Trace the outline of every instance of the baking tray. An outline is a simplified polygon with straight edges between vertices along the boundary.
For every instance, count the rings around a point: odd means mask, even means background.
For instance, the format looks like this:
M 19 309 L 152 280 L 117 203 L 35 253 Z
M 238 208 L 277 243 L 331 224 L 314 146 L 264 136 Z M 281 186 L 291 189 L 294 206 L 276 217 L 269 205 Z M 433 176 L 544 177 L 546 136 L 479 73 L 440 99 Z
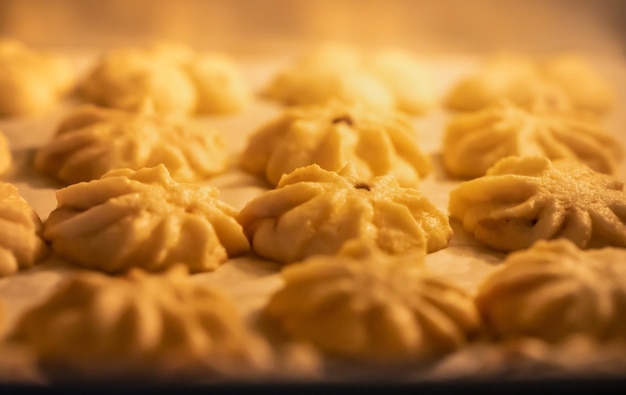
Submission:
M 70 98 L 44 116 L 0 121 L 0 128 L 9 139 L 14 160 L 14 168 L 3 180 L 17 184 L 21 194 L 44 220 L 56 205 L 55 190 L 63 186 L 51 178 L 41 175 L 32 168 L 33 151 L 43 145 L 52 137 L 59 122 L 68 111 L 80 104 L 78 99 Z M 220 199 L 240 210 L 250 199 L 267 191 L 267 185 L 238 168 L 236 159 L 245 146 L 249 134 L 282 111 L 279 105 L 257 98 L 246 110 L 236 115 L 215 117 L 197 117 L 189 121 L 199 126 L 214 129 L 223 134 L 234 161 L 225 173 L 205 182 L 220 189 Z M 232 297 L 251 326 L 257 325 L 257 315 L 271 294 L 281 286 L 280 265 L 249 256 L 231 259 L 214 272 L 193 275 L 194 281 L 212 285 L 219 288 Z M 447 248 L 426 256 L 426 265 L 430 271 L 447 278 L 470 292 L 474 290 L 477 284 L 503 260 L 504 255 L 478 245 L 459 225 L 453 221 L 454 236 Z M 56 257 L 50 257 L 33 269 L 0 279 L 0 296 L 7 304 L 6 332 L 10 331 L 18 318 L 25 310 L 43 300 L 64 279 L 77 270 Z M 432 173 L 421 182 L 420 189 L 440 210 L 447 212 L 448 195 L 460 182 L 448 179 L 440 164 L 440 153 L 443 131 L 449 115 L 440 105 L 425 116 L 414 119 L 422 149 L 431 156 L 434 166 Z M 455 81 L 478 65 L 481 59 L 478 55 L 450 53 L 423 57 L 434 73 L 437 93 L 441 97 Z M 247 56 L 239 59 L 253 90 L 259 91 L 277 70 L 288 62 L 288 56 Z M 410 383 L 428 388 L 436 383 L 447 383 L 440 389 L 459 390 L 467 384 L 483 388 L 494 381 L 467 381 L 468 376 L 482 377 L 479 367 L 468 366 L 457 375 L 452 371 L 447 375 L 430 376 L 427 368 L 415 375 Z M 0 384 L 12 382 L 31 383 L 32 361 L 17 351 L 0 352 Z M 626 104 L 626 58 L 616 55 L 592 58 L 594 65 L 612 84 L 620 96 L 618 102 Z M 620 104 L 606 119 L 606 128 L 620 138 L 626 148 L 626 107 Z M 82 76 L 99 52 L 94 50 L 67 53 L 78 74 Z M 493 376 L 504 388 L 514 389 L 522 387 L 504 380 L 505 374 Z M 321 377 L 321 381 L 311 382 L 299 389 L 321 387 L 325 377 Z M 618 173 L 618 179 L 626 180 L 626 164 L 622 164 Z M 366 377 L 356 375 L 361 379 L 349 378 L 344 382 L 356 385 Z M 623 384 L 618 378 L 612 381 L 605 379 L 598 381 L 607 384 Z M 276 383 L 260 381 L 251 385 L 262 384 L 272 386 Z M 529 374 L 525 380 L 538 379 Z M 481 356 L 478 352 L 475 357 L 480 361 Z M 578 384 L 572 385 L 571 389 L 579 388 Z M 276 390 L 290 388 L 277 386 Z

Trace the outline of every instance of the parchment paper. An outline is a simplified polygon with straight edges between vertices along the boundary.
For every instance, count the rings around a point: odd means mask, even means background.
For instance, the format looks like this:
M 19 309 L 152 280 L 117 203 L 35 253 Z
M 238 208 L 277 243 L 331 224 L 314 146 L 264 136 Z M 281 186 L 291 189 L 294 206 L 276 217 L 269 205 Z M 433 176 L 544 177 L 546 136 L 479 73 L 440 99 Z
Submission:
M 69 99 L 48 114 L 36 118 L 1 120 L 0 127 L 10 141 L 14 162 L 13 170 L 3 180 L 17 184 L 21 194 L 34 208 L 44 221 L 56 206 L 55 190 L 63 185 L 36 172 L 31 165 L 33 151 L 44 144 L 51 138 L 60 119 L 79 103 L 78 99 Z M 197 118 L 191 121 L 199 126 L 218 130 L 225 136 L 233 161 L 231 168 L 225 173 L 205 182 L 220 189 L 220 198 L 239 210 L 251 199 L 267 189 L 263 183 L 238 169 L 236 165 L 236 157 L 245 146 L 248 136 L 258 127 L 280 113 L 281 106 L 258 99 L 242 113 L 233 116 Z M 228 261 L 214 272 L 195 275 L 194 279 L 220 288 L 233 297 L 244 315 L 250 318 L 262 307 L 271 293 L 282 285 L 278 273 L 279 265 L 256 258 L 244 257 Z M 454 235 L 448 248 L 426 256 L 426 264 L 430 270 L 451 280 L 469 290 L 473 290 L 480 280 L 502 261 L 503 255 L 477 245 L 456 222 L 452 222 Z M 0 296 L 6 306 L 5 332 L 10 331 L 16 320 L 26 309 L 41 301 L 66 277 L 77 269 L 57 258 L 50 258 L 33 269 L 0 279 Z M 423 150 L 432 156 L 435 170 L 421 183 L 421 190 L 441 210 L 447 213 L 448 193 L 459 184 L 447 179 L 441 167 L 439 154 L 445 122 L 450 115 L 440 108 L 436 108 L 424 117 L 414 119 Z M 438 94 L 443 95 L 451 84 L 478 64 L 480 57 L 460 54 L 431 57 L 427 58 L 435 75 Z M 247 58 L 242 63 L 247 77 L 256 91 L 266 83 L 273 73 L 288 60 L 281 58 Z M 594 59 L 595 65 L 615 87 L 620 96 L 619 104 L 626 103 L 626 71 L 624 58 L 616 56 Z M 14 380 L 23 369 L 24 361 L 12 353 L 0 352 L 0 368 L 6 375 L 0 374 L 0 381 L 6 376 Z M 606 122 L 607 129 L 620 136 L 626 147 L 626 111 L 622 105 L 611 113 Z M 78 76 L 83 73 L 95 56 L 96 52 L 72 54 Z M 625 180 L 626 166 L 622 166 L 618 178 Z

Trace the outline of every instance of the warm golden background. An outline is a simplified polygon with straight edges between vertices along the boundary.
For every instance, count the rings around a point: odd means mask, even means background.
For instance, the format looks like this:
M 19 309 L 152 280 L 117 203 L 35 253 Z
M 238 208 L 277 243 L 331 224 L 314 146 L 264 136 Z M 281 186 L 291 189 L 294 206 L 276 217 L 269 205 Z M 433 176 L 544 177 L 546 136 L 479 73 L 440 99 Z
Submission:
M 99 47 L 140 44 L 155 39 L 183 40 L 196 47 L 253 53 L 272 53 L 295 49 L 304 43 L 333 39 L 363 45 L 399 45 L 426 52 L 448 51 L 471 52 L 505 49 L 532 52 L 561 51 L 581 51 L 599 53 L 626 53 L 626 1 L 620 0 L 305 0 L 0 0 L 0 34 L 16 37 L 36 46 Z

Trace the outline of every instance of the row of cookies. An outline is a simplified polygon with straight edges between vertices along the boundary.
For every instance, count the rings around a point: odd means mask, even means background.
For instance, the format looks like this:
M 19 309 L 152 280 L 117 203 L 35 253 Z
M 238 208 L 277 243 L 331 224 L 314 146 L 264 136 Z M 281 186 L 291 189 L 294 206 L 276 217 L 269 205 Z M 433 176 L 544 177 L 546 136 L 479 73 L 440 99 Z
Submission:
M 605 249 L 584 252 L 565 240 L 538 243 L 528 250 L 510 255 L 497 270 L 480 284 L 476 295 L 469 294 L 443 278 L 431 274 L 423 267 L 423 254 L 387 255 L 369 243 L 354 240 L 333 257 L 312 257 L 282 270 L 284 285 L 269 297 L 262 309 L 260 319 L 265 322 L 260 332 L 250 331 L 229 298 L 213 288 L 191 281 L 184 268 L 177 266 L 157 276 L 135 268 L 122 276 L 112 277 L 90 272 L 76 274 L 65 281 L 43 302 L 27 311 L 19 320 L 7 339 L 9 343 L 27 347 L 35 354 L 40 368 L 48 379 L 130 379 L 179 381 L 233 378 L 298 378 L 315 379 L 327 367 L 324 377 L 338 377 L 331 364 L 324 364 L 318 355 L 365 369 L 374 367 L 380 373 L 413 374 L 427 366 L 436 370 L 463 349 L 488 344 L 506 344 L 531 338 L 555 350 L 568 351 L 568 342 L 583 337 L 596 348 L 585 355 L 591 361 L 598 361 L 598 349 L 625 350 L 624 326 L 626 289 L 622 263 L 613 259 L 623 257 L 625 250 Z M 625 372 L 617 366 L 614 371 L 620 374 Z
M 373 109 L 358 105 L 347 105 L 334 101 L 326 105 L 291 107 L 253 132 L 240 159 L 241 168 L 275 186 L 282 175 L 304 166 L 318 164 L 328 170 L 338 171 L 350 161 L 364 179 L 392 173 L 403 186 L 414 186 L 431 171 L 432 162 L 420 148 L 417 133 L 410 118 L 398 111 Z M 227 156 L 223 137 L 211 130 L 197 130 L 185 123 L 155 114 L 152 102 L 147 99 L 136 113 L 84 105 L 68 115 L 57 129 L 54 139 L 39 149 L 35 159 L 35 168 L 66 183 L 94 180 L 110 170 L 127 167 L 137 169 L 163 163 L 178 181 L 200 181 L 226 170 Z M 445 129 L 441 151 L 442 163 L 450 178 L 475 178 L 481 176 L 499 160 L 509 156 L 541 155 L 553 159 L 570 159 L 577 160 L 602 173 L 613 174 L 619 166 L 623 153 L 619 140 L 604 128 L 599 121 L 560 112 L 529 112 L 509 102 L 500 102 L 483 110 L 457 115 L 450 120 Z
M 188 115 L 198 113 L 220 114 L 241 111 L 251 99 L 250 89 L 236 62 L 228 56 L 220 53 L 195 51 L 181 44 L 169 43 L 156 43 L 145 48 L 122 48 L 106 52 L 97 59 L 85 76 L 80 76 L 67 59 L 31 49 L 16 40 L 2 39 L 0 43 L 0 67 L 3 71 L 0 83 L 2 94 L 0 98 L 0 116 L 31 116 L 49 111 L 63 98 L 74 92 L 87 101 L 114 108 L 134 110 L 138 109 L 146 99 L 150 99 L 158 111 L 168 114 Z
M 213 187 L 175 182 L 163 165 L 139 170 L 122 169 L 109 172 L 97 180 L 75 184 L 57 191 L 58 206 L 46 221 L 43 234 L 58 255 L 84 266 L 111 272 L 123 271 L 138 260 L 143 267 L 158 271 L 179 260 L 187 263 L 194 272 L 212 270 L 228 258 L 248 252 L 250 246 L 260 256 L 282 263 L 293 262 L 315 254 L 334 254 L 348 240 L 356 238 L 375 240 L 386 252 L 435 251 L 445 248 L 452 234 L 447 216 L 432 205 L 417 188 L 401 188 L 392 176 L 380 177 L 364 183 L 349 167 L 338 173 L 324 170 L 316 165 L 301 168 L 282 178 L 278 187 L 249 202 L 240 213 L 217 199 L 218 190 Z M 506 159 L 495 168 L 493 174 L 462 185 L 451 194 L 450 210 L 478 240 L 496 249 L 509 250 L 527 247 L 538 239 L 565 237 L 584 247 L 592 240 L 624 246 L 624 230 L 618 215 L 623 215 L 623 184 L 611 181 L 606 185 L 595 185 L 604 178 L 581 166 L 554 167 L 547 159 L 539 158 Z M 34 212 L 18 195 L 15 187 L 4 183 L 3 203 L 7 219 L 25 230 L 23 235 L 6 239 L 5 243 L 14 256 L 29 257 L 21 265 L 13 258 L 9 272 L 31 266 L 42 242 L 25 243 L 23 239 L 38 240 L 40 223 Z M 587 178 L 570 185 L 568 171 L 576 170 Z M 586 200 L 579 195 L 570 196 L 571 189 L 591 187 Z M 29 253 L 10 250 L 30 246 Z M 531 165 L 538 174 L 528 174 Z M 16 233 L 7 225 L 6 234 Z
M 152 100 L 157 113 L 182 115 L 231 113 L 241 111 L 251 100 L 252 92 L 237 63 L 228 56 L 220 53 L 196 51 L 180 43 L 158 42 L 143 48 L 123 48 L 106 52 L 97 59 L 85 76 L 78 78 L 68 62 L 61 57 L 35 51 L 14 40 L 4 38 L 0 43 L 0 65 L 3 71 L 1 81 L 0 116 L 31 115 L 47 111 L 59 100 L 73 90 L 89 102 L 107 107 L 137 111 L 146 99 Z M 424 114 L 440 100 L 435 93 L 434 74 L 423 60 L 408 51 L 395 49 L 366 52 L 345 44 L 326 43 L 304 54 L 275 75 L 262 91 L 262 96 L 289 105 L 325 104 L 334 99 L 348 104 L 361 103 L 378 108 L 396 109 L 414 115 Z M 528 109 L 540 104 L 587 111 L 597 114 L 607 113 L 615 101 L 613 89 L 580 57 L 564 55 L 541 63 L 520 55 L 506 54 L 490 58 L 480 70 L 458 82 L 443 101 L 445 106 L 453 110 L 478 110 L 505 98 Z
M 177 265 L 161 273 L 149 273 L 137 268 L 117 277 L 90 271 L 77 271 L 70 274 L 42 300 L 25 311 L 8 331 L 0 346 L 1 350 L 17 350 L 31 358 L 33 362 L 24 378 L 48 382 L 65 381 L 73 383 L 95 380 L 139 380 L 143 382 L 208 382 L 227 379 L 280 379 L 315 378 L 319 371 L 318 354 L 308 347 L 290 342 L 272 342 L 262 333 L 251 329 L 231 296 L 212 286 L 195 281 L 184 266 Z M 20 380 L 20 377 L 7 377 L 0 375 L 3 380 Z
M 283 270 L 285 286 L 270 298 L 265 313 L 279 322 L 281 330 L 295 338 L 309 341 L 325 352 L 358 361 L 398 363 L 409 359 L 431 358 L 465 347 L 472 341 L 505 341 L 516 338 L 533 337 L 556 345 L 572 336 L 585 335 L 601 343 L 609 342 L 624 349 L 624 339 L 626 285 L 623 265 L 616 258 L 624 258 L 625 250 L 612 248 L 584 251 L 566 240 L 539 241 L 529 249 L 509 255 L 500 266 L 479 285 L 476 295 L 466 293 L 443 278 L 429 274 L 422 264 L 423 256 L 419 254 L 390 256 L 366 245 L 352 242 L 333 258 L 313 257 Z

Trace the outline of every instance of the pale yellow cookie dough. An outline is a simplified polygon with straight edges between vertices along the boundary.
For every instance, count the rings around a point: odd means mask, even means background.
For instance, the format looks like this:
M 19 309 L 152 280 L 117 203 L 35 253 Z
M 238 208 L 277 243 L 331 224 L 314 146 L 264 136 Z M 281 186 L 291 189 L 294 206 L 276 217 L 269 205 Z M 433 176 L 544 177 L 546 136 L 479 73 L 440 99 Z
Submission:
M 224 55 L 207 53 L 195 56 L 186 66 L 186 70 L 196 89 L 196 112 L 203 114 L 218 113 L 223 114 L 239 112 L 248 105 L 252 97 L 250 89 L 242 76 L 242 72 L 234 60 Z
M 438 381 L 451 380 L 498 380 L 503 378 L 510 379 L 535 380 L 554 379 L 561 380 L 565 378 L 580 377 L 596 378 L 605 377 L 622 377 L 626 372 L 626 358 L 624 344 L 619 341 L 611 342 L 599 341 L 586 334 L 575 334 L 562 339 L 558 343 L 548 342 L 536 337 L 508 337 L 500 339 L 496 342 L 477 342 L 445 358 L 430 371 L 428 377 Z
M 496 55 L 490 58 L 474 73 L 463 78 L 454 85 L 448 93 L 445 102 L 449 109 L 463 111 L 473 111 L 481 109 L 502 99 L 506 99 L 531 110 L 538 106 L 562 110 L 575 110 L 600 114 L 610 109 L 615 99 L 615 93 L 607 81 L 602 78 L 584 58 L 576 55 L 560 55 L 541 61 L 535 61 L 526 56 L 506 53 Z
M 271 297 L 265 309 L 266 314 L 279 323 L 279 327 L 290 336 L 298 340 L 309 342 L 330 355 L 370 362 L 396 363 L 438 356 L 465 346 L 479 329 L 479 316 L 470 296 L 448 282 L 427 273 L 423 267 L 423 254 L 411 254 L 394 257 L 386 254 L 372 246 L 351 242 L 338 255 L 313 257 L 284 269 L 282 273 L 286 285 Z
M 443 165 L 451 176 L 463 178 L 475 178 L 484 175 L 488 169 L 499 160 L 511 155 L 520 156 L 542 155 L 552 159 L 572 159 L 584 163 L 596 171 L 614 174 L 623 155 L 623 151 L 618 139 L 606 131 L 599 122 L 583 119 L 572 114 L 560 113 L 544 113 L 530 112 L 508 102 L 500 102 L 476 112 L 459 114 L 448 122 L 444 136 L 442 152 Z
M 395 106 L 395 100 L 392 93 L 382 82 L 372 75 L 359 69 L 353 70 L 321 67 L 317 68 L 311 65 L 295 65 L 276 75 L 268 87 L 264 88 L 263 95 L 268 98 L 281 102 L 287 105 L 321 105 L 336 101 L 348 104 L 359 104 L 373 108 L 390 109 Z
M 217 199 L 218 191 L 215 187 L 180 183 L 172 179 L 164 165 L 154 167 L 137 170 L 122 169 L 109 172 L 97 180 L 75 184 L 56 191 L 58 206 L 50 215 L 44 227 L 44 238 L 50 241 L 55 253 L 78 265 L 111 273 L 117 273 L 136 266 L 151 271 L 161 271 L 179 262 L 186 264 L 193 273 L 213 270 L 230 257 L 248 252 L 249 245 L 241 227 L 235 219 L 236 210 Z
M 369 52 L 363 52 L 349 45 L 334 43 L 328 43 L 316 47 L 302 54 L 278 72 L 263 90 L 263 96 L 287 105 L 318 105 L 336 101 L 348 104 L 359 104 L 378 109 L 395 109 L 415 115 L 420 115 L 427 111 L 435 102 L 430 71 L 419 58 L 408 51 L 397 49 L 387 49 Z
M 30 116 L 42 113 L 51 109 L 72 88 L 74 81 L 69 63 L 60 57 L 35 51 L 14 40 L 0 39 L 0 116 Z
M 233 302 L 215 289 L 192 281 L 183 267 L 178 266 L 162 274 L 154 275 L 135 268 L 124 276 L 112 277 L 93 272 L 75 274 L 59 286 L 45 301 L 26 312 L 19 320 L 11 337 L 35 350 L 43 367 L 53 375 L 58 374 L 70 375 L 74 378 L 141 378 L 153 380 L 178 379 L 194 373 L 211 374 L 224 369 L 226 365 L 237 366 L 241 374 L 250 369 L 261 369 L 271 361 L 272 354 L 266 344 L 247 329 Z
M 86 99 L 98 105 L 115 108 L 134 111 L 138 110 L 147 99 L 152 101 L 157 112 L 167 114 L 187 115 L 195 112 L 196 100 L 195 88 L 192 83 L 179 65 L 165 60 L 144 50 L 128 48 L 113 50 L 106 53 L 99 59 L 82 83 L 81 90 Z
M 110 170 L 128 168 L 136 170 L 161 164 L 165 165 L 173 178 L 181 182 L 198 181 L 222 172 L 226 167 L 228 158 L 224 141 L 220 135 L 210 130 L 199 130 L 184 122 L 153 114 L 148 107 L 137 113 L 85 105 L 70 113 L 61 123 L 54 138 L 36 152 L 34 163 L 36 169 L 69 184 L 97 179 Z
M 479 110 L 502 99 L 507 99 L 519 105 L 528 105 L 533 99 L 539 80 L 533 62 L 522 56 L 511 54 L 498 54 L 489 59 L 474 73 L 463 78 L 454 85 L 448 93 L 445 100 L 445 104 L 449 109 L 461 111 L 474 111 Z
M 146 48 L 126 48 L 109 51 L 100 57 L 83 82 L 81 90 L 86 99 L 100 105 L 127 110 L 138 110 L 146 99 L 152 100 L 157 113 L 179 115 L 228 113 L 239 111 L 248 104 L 250 96 L 248 85 L 234 61 L 225 55 L 214 53 L 196 52 L 180 44 L 172 43 L 158 43 Z
M 446 247 L 452 235 L 447 216 L 438 210 L 417 188 L 401 188 L 394 176 L 382 176 L 363 182 L 355 173 L 353 168 L 348 166 L 339 172 L 327 171 L 316 165 L 309 165 L 282 177 L 276 189 L 268 192 L 250 201 L 240 212 L 239 219 L 255 253 L 271 260 L 285 264 L 301 260 L 312 255 L 333 255 L 349 240 L 360 239 L 372 240 L 386 253 L 397 254 L 419 251 L 433 252 Z
M 548 242 L 540 241 L 527 250 L 510 254 L 502 265 L 480 285 L 476 301 L 487 327 L 495 336 L 503 338 L 526 336 L 537 337 L 550 342 L 562 341 L 573 335 L 585 335 L 599 340 L 626 339 L 626 264 L 626 250 L 613 248 L 594 250 L 581 250 L 568 240 L 562 239 Z
M 571 100 L 575 107 L 582 110 L 586 110 L 598 113 L 605 113 L 613 106 L 616 98 L 614 90 L 604 78 L 598 73 L 593 68 L 585 59 L 575 55 L 562 55 L 550 59 L 540 66 L 540 71 L 543 78 L 562 89 Z
M 11 184 L 0 182 L 0 277 L 12 274 L 20 270 L 30 268 L 44 257 L 47 251 L 45 244 L 40 236 L 42 226 L 40 219 L 32 208 L 19 194 L 18 188 Z
M 551 161 L 544 157 L 509 157 L 500 161 L 490 169 L 485 176 L 463 183 L 450 193 L 449 208 L 450 216 L 462 222 L 464 228 L 472 234 L 478 242 L 498 250 L 509 251 L 527 248 L 538 240 L 560 238 L 568 239 L 581 248 L 587 247 L 610 246 L 626 247 L 626 194 L 623 183 L 609 176 L 598 173 L 579 163 L 568 160 Z
M 240 160 L 241 166 L 247 171 L 265 179 L 273 185 L 277 184 L 283 174 L 288 174 L 300 167 L 316 164 L 327 170 L 338 171 L 348 163 L 352 164 L 360 177 L 365 180 L 388 174 L 394 175 L 402 186 L 416 186 L 421 178 L 429 173 L 431 166 L 429 158 L 420 150 L 416 132 L 410 119 L 400 112 L 378 110 L 357 106 L 348 106 L 338 103 L 326 106 L 313 106 L 290 108 L 278 117 L 264 125 L 251 136 Z

